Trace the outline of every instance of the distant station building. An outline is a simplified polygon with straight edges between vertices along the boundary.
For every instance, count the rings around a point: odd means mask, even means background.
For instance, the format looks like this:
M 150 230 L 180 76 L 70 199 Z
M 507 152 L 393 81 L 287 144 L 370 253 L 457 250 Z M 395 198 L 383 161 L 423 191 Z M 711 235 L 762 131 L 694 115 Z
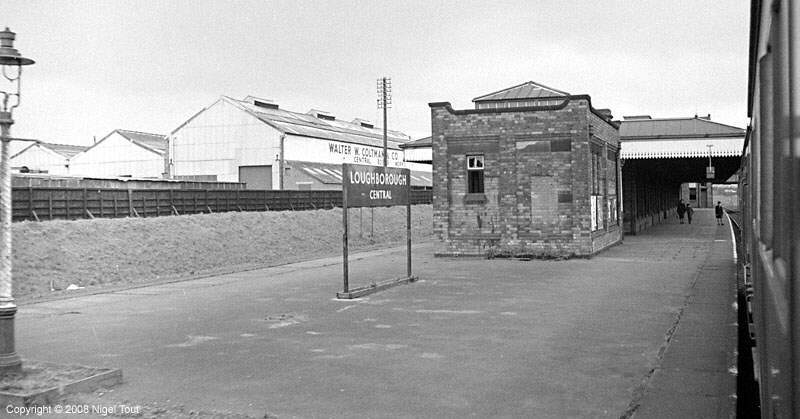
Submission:
M 439 241 L 436 253 L 442 255 L 525 255 L 551 257 L 589 256 L 622 240 L 619 209 L 620 195 L 619 132 L 609 110 L 595 110 L 588 95 L 574 95 L 533 82 L 527 82 L 473 99 L 476 109 L 454 110 L 448 102 L 431 103 L 433 164 L 434 168 L 434 232 Z
M 405 161 L 426 164 L 432 164 L 432 141 L 430 136 L 399 145 L 404 152 Z
M 362 118 L 344 122 L 329 112 L 313 109 L 304 114 L 281 109 L 274 101 L 248 96 L 241 101 L 223 95 L 219 100 L 196 114 L 172 132 L 170 136 L 170 173 L 174 179 L 212 181 L 245 182 L 248 189 L 300 190 L 341 189 L 341 163 L 351 163 L 383 166 L 383 129 Z M 410 137 L 398 131 L 387 130 L 388 167 L 408 167 L 411 171 L 412 188 L 430 188 L 432 182 L 430 165 L 407 163 L 400 145 L 411 141 Z
M 86 150 L 87 146 L 81 146 L 51 143 L 40 141 L 31 141 L 21 150 L 10 157 L 10 165 L 13 171 L 19 173 L 43 173 L 57 175 L 69 175 L 71 160 L 78 154 Z
M 116 129 L 80 153 L 74 156 L 71 161 L 69 174 L 86 177 L 107 178 L 127 177 L 136 178 L 165 178 L 167 173 L 167 139 L 165 135 L 126 130 Z
M 679 118 L 653 118 L 648 115 L 624 116 L 619 128 L 621 149 L 624 208 L 624 232 L 634 234 L 675 215 L 675 209 L 679 198 L 696 208 L 713 207 L 718 200 L 714 198 L 712 185 L 730 183 L 729 179 L 738 169 L 745 139 L 745 130 L 740 128 L 711 121 L 711 115 Z

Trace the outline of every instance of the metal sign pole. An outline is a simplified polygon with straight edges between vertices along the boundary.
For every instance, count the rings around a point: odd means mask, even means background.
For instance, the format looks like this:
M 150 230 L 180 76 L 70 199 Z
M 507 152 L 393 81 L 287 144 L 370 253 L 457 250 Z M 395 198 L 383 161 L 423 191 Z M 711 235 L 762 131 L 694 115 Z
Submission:
M 343 293 L 349 293 L 348 274 L 348 218 L 347 185 L 343 184 L 343 260 Z M 344 176 L 343 182 L 349 183 L 348 177 Z
M 410 278 L 412 277 L 412 270 L 411 247 L 411 202 L 410 195 L 407 204 L 407 264 L 407 277 Z
M 389 168 L 344 163 L 342 167 L 343 178 L 342 183 L 343 188 L 342 201 L 343 212 L 342 216 L 343 228 L 342 244 L 343 254 L 343 292 L 337 293 L 337 298 L 353 299 L 368 295 L 399 284 L 415 282 L 417 278 L 412 276 L 412 261 L 411 250 L 412 230 L 410 188 L 410 169 Z M 349 286 L 348 246 L 349 228 L 348 217 L 349 207 L 360 208 L 367 206 L 371 208 L 378 207 L 402 206 L 406 205 L 407 261 L 406 265 L 407 273 L 406 277 L 387 280 L 380 282 L 373 281 L 370 285 L 356 287 L 351 290 Z M 370 223 L 374 222 L 373 216 Z

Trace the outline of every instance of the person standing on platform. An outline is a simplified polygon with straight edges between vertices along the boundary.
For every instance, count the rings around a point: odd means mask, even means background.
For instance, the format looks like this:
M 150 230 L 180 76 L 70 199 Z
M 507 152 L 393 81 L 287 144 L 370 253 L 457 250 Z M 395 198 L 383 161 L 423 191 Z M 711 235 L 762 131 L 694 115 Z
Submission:
M 717 225 L 724 225 L 724 223 L 722 219 L 724 212 L 723 208 L 721 205 L 721 201 L 718 201 L 717 205 L 715 207 L 715 212 L 717 223 Z
M 678 204 L 677 209 L 677 214 L 680 221 L 680 224 L 684 224 L 684 218 L 686 207 L 682 199 L 681 199 Z
M 694 211 L 692 207 L 691 207 L 689 203 L 688 202 L 685 206 L 685 210 L 687 219 L 688 220 L 688 224 L 692 224 L 692 219 Z

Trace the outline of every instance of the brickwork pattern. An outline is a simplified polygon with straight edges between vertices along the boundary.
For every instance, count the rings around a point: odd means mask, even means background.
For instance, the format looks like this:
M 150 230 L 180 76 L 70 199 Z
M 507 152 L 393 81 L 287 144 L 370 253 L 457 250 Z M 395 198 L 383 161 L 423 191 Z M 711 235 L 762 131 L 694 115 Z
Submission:
M 591 160 L 590 138 L 609 143 L 609 149 L 616 150 L 619 142 L 617 129 L 591 112 L 589 99 L 571 99 L 560 109 L 541 110 L 527 109 L 491 112 L 454 111 L 446 104 L 431 104 L 434 182 L 433 199 L 434 234 L 439 243 L 436 253 L 442 255 L 482 255 L 503 254 L 560 257 L 590 255 L 621 240 L 621 230 L 616 224 L 591 232 Z M 482 154 L 485 159 L 485 194 L 467 194 L 466 156 L 470 154 Z M 609 183 L 616 182 L 616 172 L 612 161 L 603 166 Z

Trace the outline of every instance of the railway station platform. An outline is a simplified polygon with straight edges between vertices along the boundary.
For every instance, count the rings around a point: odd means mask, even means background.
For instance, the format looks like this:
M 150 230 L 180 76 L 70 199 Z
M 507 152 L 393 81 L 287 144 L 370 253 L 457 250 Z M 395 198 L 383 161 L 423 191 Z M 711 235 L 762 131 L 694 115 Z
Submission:
M 676 319 L 675 328 L 668 331 L 667 339 L 662 356 L 643 388 L 643 393 L 635 410 L 635 418 L 736 418 L 737 317 L 736 296 L 736 265 L 730 220 L 725 219 L 725 226 L 716 227 L 712 208 L 695 210 L 694 225 L 680 225 L 673 219 L 667 224 L 653 227 L 644 234 L 658 240 L 682 237 L 685 229 L 700 228 L 691 235 L 705 242 L 706 249 L 698 250 L 706 255 L 685 295 L 685 301 Z
M 341 288 L 341 256 L 237 273 L 138 288 L 118 289 L 79 297 L 21 304 L 17 316 L 17 350 L 25 359 L 121 368 L 125 382 L 111 393 L 77 398 L 80 402 L 142 405 L 145 413 L 196 412 L 198 417 L 280 417 L 459 418 L 469 417 L 600 418 L 727 418 L 735 415 L 736 280 L 730 227 L 716 225 L 712 209 L 697 209 L 692 226 L 670 219 L 590 258 L 559 261 L 433 257 L 432 243 L 414 245 L 414 272 L 421 280 L 354 300 L 335 299 Z M 352 287 L 401 275 L 406 271 L 404 247 L 351 254 L 350 281 Z

